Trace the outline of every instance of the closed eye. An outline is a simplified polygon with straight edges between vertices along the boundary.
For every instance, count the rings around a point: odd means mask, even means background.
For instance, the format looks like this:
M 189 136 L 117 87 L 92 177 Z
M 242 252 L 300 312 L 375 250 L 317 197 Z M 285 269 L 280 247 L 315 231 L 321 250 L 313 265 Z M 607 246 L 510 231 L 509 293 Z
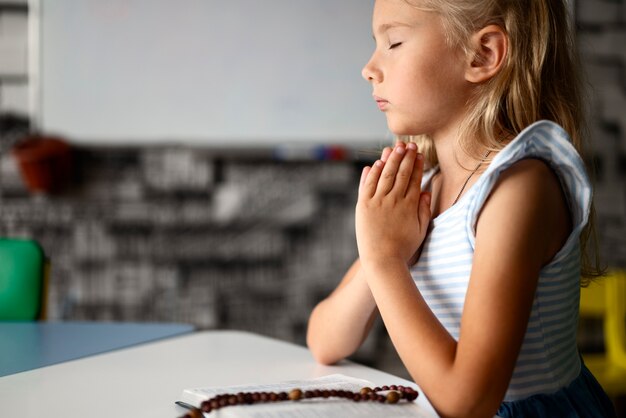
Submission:
M 401 45 L 403 43 L 401 42 L 396 42 L 398 43 L 391 44 L 389 47 L 389 49 L 393 49 Z

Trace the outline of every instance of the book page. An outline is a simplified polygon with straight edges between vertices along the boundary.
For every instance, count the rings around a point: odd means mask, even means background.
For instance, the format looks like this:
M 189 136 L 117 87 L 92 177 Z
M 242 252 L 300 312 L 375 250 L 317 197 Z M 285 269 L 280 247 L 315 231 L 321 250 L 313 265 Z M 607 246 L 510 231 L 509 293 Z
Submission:
M 334 398 L 322 399 L 316 398 L 294 401 L 276 402 L 250 405 L 230 406 L 219 410 L 219 417 L 272 418 L 292 417 L 297 418 L 348 418 L 353 417 L 376 418 L 390 416 L 402 418 L 406 417 L 419 418 L 433 418 L 432 414 L 419 406 L 414 402 L 408 403 L 402 401 L 396 404 L 383 404 L 375 402 L 354 402 L 346 399 Z M 299 388 L 303 391 L 317 389 L 358 391 L 363 387 L 367 386 L 372 388 L 376 385 L 368 381 L 339 374 L 335 374 L 315 379 L 290 381 L 273 384 L 236 386 L 187 389 L 183 391 L 182 400 L 193 405 L 199 406 L 201 402 L 218 394 L 244 392 L 273 392 L 288 391 L 295 388 Z

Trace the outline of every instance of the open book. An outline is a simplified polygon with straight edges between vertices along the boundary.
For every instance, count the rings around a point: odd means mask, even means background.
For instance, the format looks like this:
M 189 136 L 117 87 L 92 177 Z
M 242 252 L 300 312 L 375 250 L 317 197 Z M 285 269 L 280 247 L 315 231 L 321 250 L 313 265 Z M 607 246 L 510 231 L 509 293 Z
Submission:
M 383 404 L 375 402 L 354 402 L 346 399 L 334 398 L 322 399 L 316 398 L 302 400 L 248 405 L 230 406 L 219 410 L 219 417 L 274 418 L 290 417 L 301 418 L 348 418 L 352 417 L 367 418 L 393 417 L 402 418 L 433 418 L 432 413 L 426 411 L 415 402 L 400 402 L 396 404 Z M 364 387 L 372 387 L 377 386 L 369 381 L 338 374 L 334 374 L 315 379 L 290 381 L 274 384 L 184 389 L 181 400 L 197 407 L 204 401 L 218 394 L 244 392 L 257 392 L 261 391 L 272 392 L 288 391 L 295 388 L 299 388 L 303 391 L 316 389 L 341 390 L 348 390 L 357 392 Z

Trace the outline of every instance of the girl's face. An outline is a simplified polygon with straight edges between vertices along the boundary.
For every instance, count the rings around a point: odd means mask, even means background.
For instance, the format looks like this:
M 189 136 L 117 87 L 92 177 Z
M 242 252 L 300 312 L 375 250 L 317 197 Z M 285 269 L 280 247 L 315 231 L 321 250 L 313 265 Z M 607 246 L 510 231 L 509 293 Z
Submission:
M 376 46 L 374 53 L 362 72 L 363 77 L 372 84 L 374 96 L 380 109 L 386 114 L 389 129 L 396 135 L 410 135 L 427 134 L 434 138 L 438 135 L 450 132 L 462 120 L 471 85 L 465 79 L 466 59 L 460 49 L 451 47 L 447 43 L 439 15 L 419 10 L 409 4 L 404 0 L 376 0 L 373 16 L 373 30 Z

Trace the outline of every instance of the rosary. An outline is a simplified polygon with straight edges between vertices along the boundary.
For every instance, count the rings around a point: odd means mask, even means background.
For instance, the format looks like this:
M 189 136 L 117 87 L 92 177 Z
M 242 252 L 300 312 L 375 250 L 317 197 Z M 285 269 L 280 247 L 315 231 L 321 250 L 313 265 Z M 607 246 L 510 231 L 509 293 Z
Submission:
M 362 388 L 359 392 L 354 392 L 343 390 L 307 390 L 303 392 L 301 389 L 294 389 L 288 392 L 240 392 L 236 394 L 231 394 L 227 393 L 218 395 L 201 403 L 200 408 L 190 408 L 190 412 L 179 418 L 202 418 L 204 413 L 208 413 L 229 406 L 286 401 L 298 401 L 302 399 L 323 398 L 343 398 L 357 402 L 368 401 L 391 404 L 395 404 L 402 400 L 409 402 L 414 401 L 418 396 L 418 392 L 412 388 L 400 385 L 391 385 L 389 386 L 376 387 L 373 389 L 366 387 Z M 386 392 L 384 395 L 380 392 Z

